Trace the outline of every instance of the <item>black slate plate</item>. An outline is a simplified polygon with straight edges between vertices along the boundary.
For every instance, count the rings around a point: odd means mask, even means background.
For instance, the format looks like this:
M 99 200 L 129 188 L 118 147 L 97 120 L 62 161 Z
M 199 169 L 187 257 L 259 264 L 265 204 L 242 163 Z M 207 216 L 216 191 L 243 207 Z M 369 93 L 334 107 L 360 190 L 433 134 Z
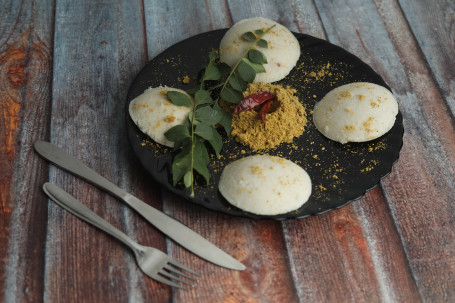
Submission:
M 309 173 L 313 184 L 313 191 L 309 200 L 302 208 L 285 214 L 273 216 L 260 216 L 245 212 L 230 205 L 220 194 L 217 188 L 218 181 L 224 166 L 235 160 L 255 153 L 248 148 L 239 144 L 234 140 L 225 137 L 221 159 L 212 159 L 209 169 L 211 181 L 209 186 L 195 186 L 195 199 L 189 199 L 189 190 L 172 186 L 170 169 L 173 153 L 171 149 L 155 143 L 139 130 L 128 115 L 128 104 L 147 88 L 163 85 L 184 89 L 191 88 L 198 74 L 207 63 L 209 50 L 217 49 L 226 29 L 200 34 L 178 43 L 163 52 L 148 63 L 136 77 L 128 92 L 126 106 L 126 121 L 128 137 L 135 154 L 152 177 L 168 189 L 196 204 L 224 213 L 258 219 L 263 218 L 277 219 L 298 218 L 321 213 L 340 207 L 360 197 L 379 183 L 380 179 L 387 175 L 398 158 L 402 146 L 404 129 L 400 112 L 393 128 L 384 136 L 368 143 L 349 143 L 344 145 L 331 141 L 320 134 L 314 126 L 311 114 L 314 104 L 333 88 L 352 82 L 369 82 L 388 87 L 382 78 L 371 68 L 355 56 L 345 50 L 326 41 L 308 35 L 295 33 L 299 41 L 302 53 L 298 63 L 288 76 L 277 84 L 289 85 L 297 90 L 297 95 L 307 110 L 308 122 L 303 135 L 290 144 L 285 143 L 274 149 L 266 151 L 268 154 L 284 157 L 300 165 Z M 188 86 L 182 82 L 184 76 L 191 77 L 191 82 Z

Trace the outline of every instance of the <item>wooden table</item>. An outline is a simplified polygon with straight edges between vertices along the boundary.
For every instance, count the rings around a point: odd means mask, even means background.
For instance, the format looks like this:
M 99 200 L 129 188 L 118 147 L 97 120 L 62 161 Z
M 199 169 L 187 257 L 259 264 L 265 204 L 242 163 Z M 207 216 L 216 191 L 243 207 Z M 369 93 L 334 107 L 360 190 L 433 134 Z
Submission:
M 455 302 L 455 3 L 451 1 L 372 0 L 322 1 L 174 1 L 25 1 L 1 0 L 0 5 L 0 126 L 0 301 L 9 302 L 376 302 Z M 372 66 L 392 88 L 404 117 L 404 144 L 399 160 L 381 184 L 358 200 L 340 209 L 308 218 L 283 221 L 257 221 L 216 213 L 188 202 L 163 189 L 152 180 L 133 154 L 127 138 L 124 119 L 126 93 L 135 75 L 148 61 L 174 43 L 199 33 L 230 26 L 239 20 L 254 16 L 264 16 L 278 21 L 293 30 L 325 39 L 348 50 Z M 204 261 L 169 240 L 129 208 L 107 194 L 51 165 L 36 155 L 31 145 L 37 140 L 47 140 L 67 150 L 114 183 L 184 223 L 246 264 L 248 268 L 242 272 L 227 270 Z M 204 278 L 190 291 L 176 290 L 147 278 L 137 267 L 133 255 L 118 241 L 81 221 L 48 201 L 40 187 L 47 180 L 61 186 L 111 223 L 142 243 L 159 248 L 203 274 Z

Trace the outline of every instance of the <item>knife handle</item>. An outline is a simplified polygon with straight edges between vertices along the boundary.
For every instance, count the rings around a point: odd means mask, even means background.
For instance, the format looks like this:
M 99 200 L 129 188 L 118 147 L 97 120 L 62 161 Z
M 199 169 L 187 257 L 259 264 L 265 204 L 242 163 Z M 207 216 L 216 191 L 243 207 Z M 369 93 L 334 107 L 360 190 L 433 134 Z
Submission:
M 38 141 L 34 143 L 34 147 L 37 153 L 52 163 L 71 173 L 108 192 L 120 199 L 125 200 L 128 195 L 127 193 L 100 175 L 72 156 L 62 149 L 48 142 L 42 141 Z
M 134 250 L 140 249 L 140 245 L 134 241 L 129 237 L 96 214 L 69 194 L 59 187 L 51 183 L 44 183 L 43 187 L 43 191 L 48 195 L 50 199 L 58 205 L 71 213 L 81 219 L 87 222 L 116 238 L 120 241 Z

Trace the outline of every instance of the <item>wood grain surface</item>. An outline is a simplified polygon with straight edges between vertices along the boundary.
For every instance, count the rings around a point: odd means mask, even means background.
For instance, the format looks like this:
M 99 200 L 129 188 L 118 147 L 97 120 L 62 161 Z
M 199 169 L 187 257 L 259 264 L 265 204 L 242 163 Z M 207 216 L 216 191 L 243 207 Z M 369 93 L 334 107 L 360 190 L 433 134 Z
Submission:
M 113 1 L 24 1 L 0 0 L 0 168 L 0 302 L 455 302 L 455 15 L 455 3 L 451 1 L 412 0 L 262 1 Z M 278 21 L 293 31 L 309 34 L 340 46 L 362 59 L 384 78 L 396 97 L 404 119 L 404 143 L 399 159 L 388 176 L 375 188 L 346 207 L 308 218 L 280 221 L 247 219 L 214 212 L 193 204 L 163 189 L 151 178 L 132 153 L 125 129 L 125 104 L 127 91 L 135 76 L 147 62 L 173 44 L 199 33 L 232 26 L 236 21 L 253 16 L 262 16 Z M 102 191 L 44 161 L 32 149 L 36 140 L 49 141 L 61 147 L 120 187 L 182 222 L 245 264 L 246 271 L 232 271 L 208 263 L 167 238 L 128 207 Z M 204 275 L 198 285 L 189 291 L 176 290 L 147 278 L 137 267 L 133 254 L 119 242 L 48 201 L 41 188 L 43 182 L 52 182 L 62 187 L 98 214 L 142 244 L 158 248 Z

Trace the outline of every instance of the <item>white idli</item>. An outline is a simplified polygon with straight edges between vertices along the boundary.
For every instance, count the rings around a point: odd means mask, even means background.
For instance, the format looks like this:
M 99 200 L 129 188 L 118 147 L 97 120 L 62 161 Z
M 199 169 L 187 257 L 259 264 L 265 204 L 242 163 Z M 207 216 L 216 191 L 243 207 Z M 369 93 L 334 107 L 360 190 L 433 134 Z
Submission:
M 268 48 L 264 48 L 257 46 L 256 49 L 261 51 L 265 56 L 268 62 L 264 66 L 266 72 L 257 74 L 254 82 L 262 82 L 269 83 L 281 80 L 294 68 L 300 56 L 300 49 L 299 42 L 291 32 L 284 26 L 266 18 L 258 17 L 239 21 L 228 30 L 222 39 L 220 45 L 220 60 L 232 67 L 239 61 L 243 53 L 250 47 L 251 43 L 241 38 L 243 34 L 249 31 L 253 32 L 259 29 L 265 30 L 275 24 L 276 26 L 262 38 L 268 41 Z
M 177 91 L 186 94 L 190 98 L 191 98 L 187 93 L 182 90 L 173 88 L 160 86 L 155 88 L 149 88 L 140 95 L 131 101 L 129 105 L 129 113 L 134 123 L 138 126 L 140 130 L 152 138 L 156 142 L 170 147 L 174 147 L 174 143 L 166 138 L 165 134 L 168 130 L 177 125 L 183 124 L 189 113 L 191 111 L 189 107 L 176 105 L 171 102 L 166 95 L 167 91 Z
M 279 157 L 264 155 L 256 155 L 246 157 L 228 164 L 224 169 L 221 175 L 219 183 L 219 191 L 228 202 L 241 209 L 248 212 L 260 215 L 276 215 L 286 213 L 298 209 L 308 200 L 312 189 L 310 177 L 304 169 L 291 161 Z
M 391 92 L 383 86 L 365 82 L 360 82 L 343 85 L 332 90 L 327 94 L 315 105 L 313 115 L 313 120 L 317 129 L 325 136 L 330 139 L 341 143 L 354 142 L 366 142 L 380 137 L 389 131 L 394 125 L 398 111 L 398 105 L 397 101 Z

